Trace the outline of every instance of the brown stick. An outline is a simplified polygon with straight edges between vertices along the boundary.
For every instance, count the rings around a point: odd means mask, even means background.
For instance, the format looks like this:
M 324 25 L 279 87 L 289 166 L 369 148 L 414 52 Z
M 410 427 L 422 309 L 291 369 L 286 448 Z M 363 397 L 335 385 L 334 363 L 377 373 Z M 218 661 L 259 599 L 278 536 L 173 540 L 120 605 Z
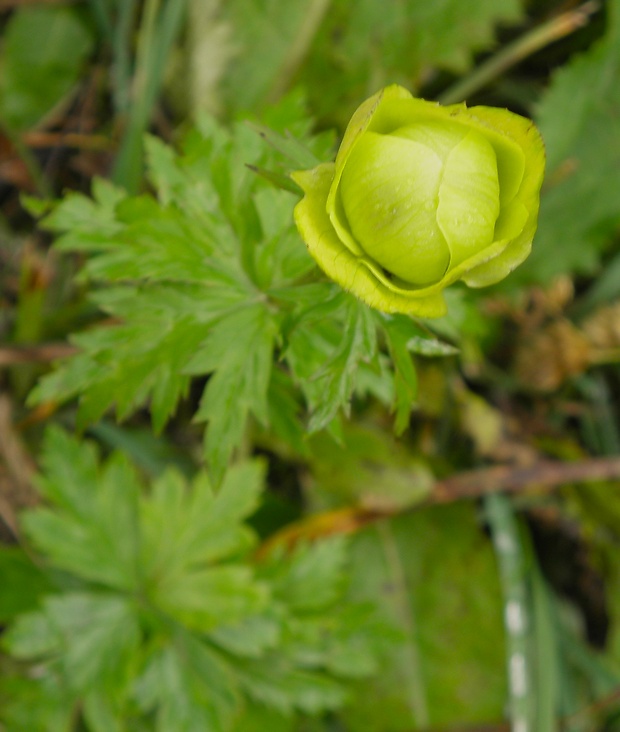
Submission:
M 37 5 L 47 4 L 51 5 L 83 2 L 83 0 L 0 0 L 0 12 L 14 9 L 20 6 Z
M 0 347 L 0 368 L 20 364 L 38 362 L 48 362 L 67 357 L 76 353 L 78 349 L 66 343 L 50 343 L 31 346 L 4 346 Z
M 32 148 L 41 148 L 64 147 L 74 148 L 86 150 L 107 151 L 113 149 L 113 144 L 111 140 L 102 135 L 67 132 L 30 131 L 23 133 L 22 137 L 23 143 Z
M 549 460 L 540 460 L 527 467 L 507 465 L 494 466 L 460 473 L 436 482 L 428 495 L 419 502 L 405 507 L 373 509 L 363 506 L 352 506 L 309 516 L 284 528 L 266 540 L 258 549 L 257 558 L 262 559 L 275 548 L 282 546 L 290 548 L 300 541 L 309 541 L 332 535 L 355 533 L 368 525 L 384 519 L 410 512 L 424 506 L 445 504 L 460 500 L 475 499 L 494 492 L 516 493 L 530 489 L 549 491 L 566 484 L 602 480 L 620 480 L 620 457 L 605 457 L 565 463 Z
M 620 701 L 620 688 L 614 688 L 610 693 L 594 702 L 585 708 L 574 713 L 564 719 L 570 725 L 587 722 L 587 718 L 594 714 L 602 712 L 611 707 Z
M 606 457 L 566 463 L 549 460 L 540 460 L 528 467 L 512 466 L 496 466 L 460 473 L 436 483 L 429 498 L 429 503 L 440 504 L 468 498 L 477 498 L 492 492 L 517 492 L 529 487 L 550 490 L 568 483 L 620 479 L 620 457 Z

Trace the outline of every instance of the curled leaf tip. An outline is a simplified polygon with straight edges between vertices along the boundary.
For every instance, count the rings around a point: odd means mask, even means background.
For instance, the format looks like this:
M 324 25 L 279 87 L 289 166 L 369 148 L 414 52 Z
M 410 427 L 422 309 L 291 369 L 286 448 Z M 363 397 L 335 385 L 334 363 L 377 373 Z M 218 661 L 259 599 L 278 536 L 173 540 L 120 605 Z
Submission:
M 414 98 L 405 88 L 392 84 L 365 101 L 354 114 L 346 130 L 335 161 L 291 174 L 305 195 L 295 208 L 295 222 L 312 256 L 329 277 L 369 305 L 384 312 L 401 312 L 423 317 L 438 317 L 447 312 L 442 290 L 459 279 L 474 288 L 499 282 L 528 256 L 536 228 L 545 157 L 541 136 L 532 121 L 504 109 L 458 105 L 445 106 Z

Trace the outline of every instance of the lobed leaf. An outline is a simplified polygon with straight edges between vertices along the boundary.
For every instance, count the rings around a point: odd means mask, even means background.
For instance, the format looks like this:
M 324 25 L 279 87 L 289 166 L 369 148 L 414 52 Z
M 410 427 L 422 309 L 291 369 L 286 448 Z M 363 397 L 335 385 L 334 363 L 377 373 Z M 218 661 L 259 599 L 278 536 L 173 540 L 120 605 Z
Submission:
M 41 589 L 39 608 L 18 616 L 5 636 L 5 648 L 17 659 L 37 665 L 46 680 L 59 673 L 70 693 L 68 704 L 94 729 L 211 730 L 229 732 L 243 723 L 245 704 L 261 703 L 289 716 L 299 711 L 315 714 L 340 706 L 346 695 L 343 679 L 365 675 L 374 667 L 374 645 L 367 636 L 375 630 L 371 616 L 344 602 L 345 544 L 339 539 L 304 547 L 290 556 L 273 557 L 258 567 L 250 555 L 256 536 L 244 522 L 257 506 L 265 468 L 258 462 L 241 463 L 227 472 L 217 493 L 205 473 L 199 474 L 191 486 L 175 471 L 167 471 L 144 493 L 127 461 L 115 453 L 101 465 L 94 449 L 54 428 L 45 438 L 42 464 L 48 469 L 41 481 L 50 505 L 26 511 L 23 521 L 34 546 L 39 549 L 54 581 Z

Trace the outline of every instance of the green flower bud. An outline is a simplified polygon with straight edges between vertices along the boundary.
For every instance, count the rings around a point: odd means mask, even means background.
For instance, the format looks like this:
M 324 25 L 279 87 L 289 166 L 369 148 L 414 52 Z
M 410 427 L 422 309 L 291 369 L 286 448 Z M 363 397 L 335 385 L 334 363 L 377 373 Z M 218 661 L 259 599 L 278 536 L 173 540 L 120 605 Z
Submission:
M 434 318 L 447 312 L 442 290 L 458 279 L 475 288 L 497 283 L 529 255 L 536 226 L 545 159 L 542 139 L 532 121 L 502 109 L 460 105 L 444 106 L 413 98 L 406 89 L 393 84 L 378 93 L 359 106 L 348 126 L 335 162 L 291 175 L 306 194 L 295 210 L 295 222 L 312 256 L 328 276 L 371 306 L 385 312 L 400 312 Z

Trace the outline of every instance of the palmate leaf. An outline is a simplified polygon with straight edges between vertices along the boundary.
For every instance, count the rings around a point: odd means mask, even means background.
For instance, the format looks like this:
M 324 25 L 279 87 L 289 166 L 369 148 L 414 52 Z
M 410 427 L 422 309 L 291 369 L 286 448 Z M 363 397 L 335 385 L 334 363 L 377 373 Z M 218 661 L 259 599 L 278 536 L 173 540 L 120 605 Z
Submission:
M 283 328 L 286 344 L 283 356 L 290 368 L 292 377 L 301 389 L 311 413 L 309 430 L 314 432 L 326 427 L 341 409 L 348 414 L 352 397 L 357 394 L 371 393 L 396 413 L 395 430 L 399 435 L 407 426 L 417 391 L 416 373 L 412 355 L 441 356 L 456 353 L 456 348 L 439 340 L 430 332 L 406 316 L 386 316 L 369 308 L 331 284 L 308 285 L 287 297 L 298 296 L 301 300 L 293 316 L 283 322 Z M 378 336 L 383 336 L 384 348 L 389 354 L 389 360 L 379 351 Z M 302 300 L 305 288 L 311 291 L 308 304 Z M 315 297 L 313 288 L 319 288 Z
M 84 579 L 102 583 L 111 588 L 128 590 L 139 583 L 139 570 L 136 563 L 138 543 L 138 525 L 137 506 L 139 487 L 135 474 L 120 455 L 110 460 L 103 470 L 98 469 L 94 451 L 87 447 L 82 451 L 76 442 L 60 430 L 52 429 L 47 434 L 44 462 L 46 469 L 45 477 L 38 482 L 44 495 L 62 509 L 41 508 L 23 516 L 23 527 L 33 538 L 40 550 L 47 554 L 56 566 Z M 96 492 L 91 489 L 94 484 L 99 488 Z
M 273 346 L 277 326 L 263 304 L 257 304 L 232 313 L 218 322 L 211 330 L 204 342 L 188 363 L 185 371 L 196 374 L 218 370 L 206 387 L 196 418 L 209 422 L 210 427 L 206 434 L 206 453 L 218 481 L 222 473 L 232 449 L 240 442 L 246 417 L 250 411 L 264 424 L 268 419 L 267 394 L 271 371 Z
M 146 571 L 155 574 L 175 573 L 245 553 L 254 546 L 255 536 L 242 522 L 257 508 L 264 475 L 264 465 L 256 462 L 240 465 L 227 473 L 216 495 L 208 478 L 203 474 L 196 478 L 189 493 L 184 480 L 177 473 L 169 473 L 166 479 L 155 483 L 149 496 L 140 501 L 142 551 L 141 561 Z M 162 541 L 163 536 L 172 539 L 166 542 Z
M 246 658 L 264 658 L 266 653 L 275 649 L 281 641 L 281 614 L 274 608 L 270 608 L 265 612 L 255 616 L 249 617 L 237 622 L 233 625 L 221 626 L 213 630 L 210 635 L 211 641 L 220 649 L 235 656 Z
M 412 401 L 413 372 L 406 366 L 411 339 L 397 348 L 389 337 L 385 343 L 397 369 L 391 371 L 388 358 L 377 350 L 377 328 L 382 325 L 376 314 L 331 283 L 316 282 L 317 270 L 294 227 L 292 213 L 296 199 L 289 192 L 273 189 L 248 169 L 246 164 L 277 165 L 281 156 L 247 125 L 237 125 L 231 133 L 206 118 L 190 132 L 179 155 L 153 137 L 147 143 L 149 173 L 156 195 L 129 196 L 104 181 L 94 181 L 92 199 L 74 192 L 58 203 L 42 224 L 57 235 L 56 247 L 65 252 L 83 252 L 86 256 L 79 278 L 97 286 L 90 296 L 109 320 L 70 338 L 79 351 L 43 378 L 31 395 L 31 403 L 78 400 L 78 427 L 96 422 L 112 407 L 121 421 L 148 404 L 156 432 L 162 430 L 188 392 L 192 378 L 209 376 L 194 419 L 207 423 L 204 449 L 214 483 L 219 483 L 232 454 L 242 441 L 250 418 L 262 429 L 272 428 L 302 452 L 301 394 L 311 415 L 309 428 L 314 432 L 330 425 L 341 409 L 347 414 L 354 393 L 373 393 L 388 405 L 397 404 L 397 429 L 403 430 Z M 303 129 L 309 122 L 295 117 L 298 107 L 289 100 L 269 113 L 282 126 Z M 312 156 L 321 145 L 310 139 Z M 303 146 L 288 137 L 288 146 Z M 274 358 L 280 360 L 276 374 L 273 368 Z
M 251 571 L 248 567 L 232 566 L 195 569 L 177 574 L 170 574 L 166 579 L 159 581 L 151 596 L 153 602 L 170 616 L 188 628 L 200 632 L 205 632 L 222 624 L 223 617 L 232 625 L 250 615 L 259 613 L 264 610 L 268 601 L 267 588 L 256 583 Z
M 338 537 L 319 544 L 312 552 L 306 547 L 299 547 L 289 562 L 278 564 L 272 561 L 266 570 L 271 581 L 275 596 L 286 600 L 288 604 L 301 612 L 313 611 L 331 605 L 343 589 L 339 585 L 343 578 L 343 572 L 346 560 L 346 543 Z
M 326 302 L 306 306 L 293 321 L 290 328 L 285 356 L 295 378 L 301 386 L 311 411 L 310 431 L 317 431 L 328 425 L 342 407 L 348 412 L 358 373 L 363 364 L 371 362 L 376 355 L 376 326 L 372 311 L 354 298 L 332 289 Z
M 69 195 L 58 204 L 46 218 L 46 224 L 52 231 L 63 232 L 56 245 L 70 251 L 101 251 L 122 228 L 122 224 L 116 220 L 116 207 L 126 196 L 125 191 L 100 178 L 94 178 L 92 185 L 92 198 L 77 194 Z
M 238 666 L 240 685 L 253 700 L 274 708 L 283 713 L 289 713 L 292 706 L 311 715 L 322 711 L 337 709 L 343 704 L 347 697 L 345 689 L 338 681 L 316 672 L 302 668 L 292 670 L 289 662 L 281 653 L 258 661 L 248 660 Z
M 284 603 L 295 610 L 295 616 L 286 618 L 283 624 L 277 652 L 268 653 L 263 659 L 249 658 L 239 667 L 241 684 L 255 701 L 287 713 L 291 704 L 311 714 L 323 709 L 338 709 L 348 696 L 346 689 L 335 680 L 342 678 L 364 678 L 377 670 L 377 659 L 397 638 L 389 624 L 376 620 L 374 609 L 369 605 L 338 605 L 338 599 L 347 588 L 348 542 L 341 537 L 333 537 L 315 545 L 298 545 L 289 558 L 276 551 L 259 569 L 259 575 L 272 587 L 274 608 L 281 610 Z M 333 679 L 319 672 L 320 667 L 330 669 Z
M 368 675 L 376 666 L 376 635 L 383 633 L 364 606 L 345 602 L 346 544 L 341 539 L 300 547 L 290 555 L 273 555 L 257 565 L 252 556 L 257 537 L 244 522 L 258 505 L 265 467 L 256 461 L 239 464 L 227 471 L 217 492 L 204 472 L 189 485 L 176 471 L 167 471 L 145 492 L 128 462 L 115 453 L 102 464 L 92 446 L 53 428 L 46 433 L 43 455 L 44 475 L 38 480 L 48 504 L 24 513 L 24 531 L 54 580 L 42 592 L 38 608 L 17 616 L 4 638 L 4 647 L 18 660 L 36 663 L 38 687 L 27 686 L 15 696 L 14 708 L 30 694 L 45 704 L 48 694 L 72 708 L 76 725 L 83 715 L 88 730 L 156 729 L 168 732 L 203 729 L 224 732 L 241 729 L 245 714 L 263 705 L 289 716 L 298 711 L 317 713 L 340 706 L 346 696 L 345 679 Z
M 259 463 L 237 466 L 227 474 L 217 495 L 204 475 L 195 480 L 191 494 L 178 474 L 170 473 L 166 479 L 155 483 L 152 494 L 142 501 L 141 512 L 141 565 L 147 575 L 160 578 L 152 587 L 149 594 L 153 603 L 186 627 L 201 631 L 221 626 L 223 617 L 229 623 L 234 624 L 263 611 L 267 600 L 267 589 L 255 581 L 253 574 L 248 567 L 237 565 L 213 566 L 216 562 L 246 554 L 254 543 L 254 534 L 240 522 L 256 508 L 265 470 Z M 171 542 L 161 542 L 162 536 L 171 537 Z
M 376 330 L 372 312 L 361 303 L 349 297 L 345 319 L 345 325 L 342 342 L 327 364 L 311 377 L 318 382 L 322 397 L 315 405 L 309 427 L 310 431 L 316 431 L 326 426 L 343 405 L 347 413 L 349 409 L 349 401 L 354 387 L 356 372 L 361 361 L 370 361 L 376 353 Z
M 206 118 L 188 136 L 181 156 L 153 137 L 147 143 L 149 175 L 158 196 L 128 196 L 105 181 L 94 181 L 93 198 L 71 193 L 48 216 L 43 224 L 58 235 L 56 246 L 64 252 L 78 251 L 87 254 L 80 278 L 101 285 L 90 297 L 112 321 L 71 337 L 79 352 L 42 380 L 31 396 L 31 403 L 79 399 L 78 420 L 80 427 L 97 421 L 113 406 L 119 419 L 124 419 L 148 402 L 155 430 L 161 431 L 188 390 L 191 377 L 210 375 L 195 419 L 208 423 L 204 451 L 217 484 L 233 451 L 240 444 L 250 414 L 264 427 L 272 420 L 283 426 L 281 415 L 268 403 L 273 361 L 284 318 L 295 318 L 333 288 L 300 283 L 316 268 L 294 229 L 292 214 L 295 197 L 266 186 L 245 164 L 268 164 L 279 156 L 250 127 L 238 124 L 232 135 Z M 339 332 L 346 331 L 345 343 L 337 353 L 325 352 L 331 363 L 319 388 L 306 388 L 317 426 L 326 425 L 349 400 L 354 387 L 357 362 L 372 358 L 373 347 L 369 316 L 351 304 L 327 324 L 332 345 L 341 340 Z M 288 101 L 270 114 L 284 124 L 288 115 L 293 129 L 309 124 L 291 119 L 300 109 Z M 287 433 L 293 438 L 296 417 L 289 413 Z
M 13 732 L 59 732 L 71 729 L 74 715 L 72 695 L 60 675 L 49 674 L 44 680 L 39 676 L 11 675 L 3 673 L 0 683 L 0 718 L 6 730 Z M 112 732 L 111 728 L 106 732 Z
M 148 713 L 155 710 L 156 732 L 190 732 L 197 729 L 229 730 L 238 708 L 240 700 L 229 670 L 218 654 L 194 637 L 180 631 L 168 647 L 152 655 L 137 683 L 136 699 L 143 712 Z
M 74 692 L 82 692 L 96 685 L 117 687 L 130 673 L 129 667 L 138 649 L 140 632 L 137 615 L 131 599 L 102 593 L 67 593 L 61 596 L 52 596 L 45 601 L 41 611 L 22 616 L 13 627 L 9 639 L 11 653 L 18 658 L 60 656 L 64 675 Z
M 205 449 L 217 483 L 231 454 L 240 441 L 250 412 L 265 424 L 269 417 L 266 402 L 277 326 L 273 309 L 268 308 L 265 291 L 285 286 L 314 268 L 311 260 L 294 235 L 291 212 L 295 199 L 287 193 L 268 191 L 244 163 L 264 163 L 272 154 L 256 133 L 241 124 L 233 135 L 207 121 L 187 138 L 184 154 L 179 156 L 153 138 L 148 145 L 151 177 L 157 189 L 159 200 L 149 196 L 129 197 L 101 180 L 94 184 L 92 200 L 80 194 L 69 194 L 47 218 L 44 225 L 58 234 L 57 246 L 63 251 L 82 251 L 89 254 L 80 277 L 106 285 L 92 296 L 101 309 L 113 318 L 112 324 L 73 336 L 80 352 L 43 380 L 30 398 L 35 402 L 79 398 L 79 420 L 82 425 L 96 421 L 113 405 L 121 420 L 149 401 L 155 429 L 161 430 L 186 392 L 192 375 L 214 374 L 206 388 L 198 418 L 211 423 Z
M 0 550 L 0 577 L 2 577 L 2 591 L 0 595 L 0 623 L 5 624 L 17 615 L 33 609 L 42 595 L 51 591 L 52 585 L 43 570 L 32 563 L 23 549 L 16 546 L 3 546 Z
M 388 347 L 394 366 L 394 392 L 395 430 L 396 434 L 402 434 L 408 424 L 412 405 L 415 401 L 417 394 L 417 376 L 409 348 L 410 341 L 413 336 L 411 329 L 416 327 L 409 318 L 397 314 L 390 316 L 386 316 L 382 325 L 386 338 Z

